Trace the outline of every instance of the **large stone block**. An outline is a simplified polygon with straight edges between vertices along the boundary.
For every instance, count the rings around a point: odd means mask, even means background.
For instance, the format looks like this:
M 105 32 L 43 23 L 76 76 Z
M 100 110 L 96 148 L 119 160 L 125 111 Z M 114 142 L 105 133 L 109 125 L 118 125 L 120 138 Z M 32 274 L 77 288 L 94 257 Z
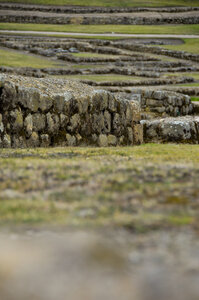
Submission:
M 184 143 L 190 143 L 199 144 L 199 130 L 198 132 L 199 124 L 199 117 L 195 116 L 185 116 L 187 117 L 170 118 L 142 121 L 141 121 L 144 127 L 144 142 L 163 142 Z

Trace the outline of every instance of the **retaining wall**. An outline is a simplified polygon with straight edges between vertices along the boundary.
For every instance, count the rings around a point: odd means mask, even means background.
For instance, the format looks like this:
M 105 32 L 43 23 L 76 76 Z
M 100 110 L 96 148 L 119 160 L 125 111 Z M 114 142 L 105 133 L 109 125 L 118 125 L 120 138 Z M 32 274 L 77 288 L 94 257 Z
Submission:
M 167 12 L 172 13 L 181 12 L 198 11 L 199 7 L 150 7 L 152 8 L 146 7 L 110 7 L 88 6 L 70 6 L 42 5 L 34 5 L 15 3 L 0 3 L 0 8 L 2 9 L 6 9 L 20 11 L 38 11 L 45 12 L 66 13 L 80 13 L 82 14 L 87 13 L 116 13 L 137 12 Z
M 112 14 L 114 13 L 96 14 L 70 14 L 49 12 L 29 11 L 21 11 L 19 12 L 15 10 L 0 10 L 0 22 L 28 23 L 51 24 L 73 24 L 96 25 L 100 24 L 102 25 L 106 24 L 129 25 L 148 25 L 171 24 L 199 24 L 199 19 L 198 12 L 182 12 L 173 14 L 164 12 L 160 13 L 155 12 L 151 13 L 139 12 L 134 13 L 134 12 L 123 14 Z
M 136 94 L 140 95 L 141 103 L 142 110 L 146 111 L 151 112 L 157 113 L 164 116 L 164 115 L 171 116 L 176 116 L 174 117 L 181 116 L 191 114 L 193 113 L 193 105 L 192 105 L 190 97 L 187 95 L 182 94 L 169 91 L 145 89 L 146 90 L 134 90 L 132 94 L 132 96 Z M 128 99 L 131 99 L 131 96 L 129 95 Z
M 194 54 L 183 51 L 181 51 L 166 49 L 160 47 L 154 46 L 156 47 L 144 45 L 139 44 L 139 45 L 127 43 L 115 42 L 115 46 L 125 49 L 133 51 L 137 51 L 143 53 L 149 53 L 161 55 L 169 56 L 181 59 L 189 60 L 199 62 L 199 56 L 198 54 Z

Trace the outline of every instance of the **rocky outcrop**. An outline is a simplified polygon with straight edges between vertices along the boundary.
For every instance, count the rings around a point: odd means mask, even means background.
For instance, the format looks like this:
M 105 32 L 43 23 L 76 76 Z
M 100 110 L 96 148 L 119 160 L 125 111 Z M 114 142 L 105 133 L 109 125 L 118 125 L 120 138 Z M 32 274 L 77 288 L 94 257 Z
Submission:
M 169 142 L 178 143 L 188 143 L 199 144 L 199 117 L 197 116 L 193 117 L 187 116 L 186 117 L 172 118 L 168 118 L 149 120 L 145 120 L 141 121 L 144 127 L 144 142 L 158 142 L 165 143 Z
M 141 144 L 143 139 L 143 130 L 140 121 L 140 112 L 139 105 L 131 101 L 119 99 L 116 99 L 113 94 L 102 90 L 97 91 L 90 87 L 77 82 L 51 79 L 39 79 L 16 76 L 9 76 L 1 75 L 0 80 L 0 147 L 28 147 L 51 146 L 60 145 L 65 146 L 88 145 L 108 146 Z

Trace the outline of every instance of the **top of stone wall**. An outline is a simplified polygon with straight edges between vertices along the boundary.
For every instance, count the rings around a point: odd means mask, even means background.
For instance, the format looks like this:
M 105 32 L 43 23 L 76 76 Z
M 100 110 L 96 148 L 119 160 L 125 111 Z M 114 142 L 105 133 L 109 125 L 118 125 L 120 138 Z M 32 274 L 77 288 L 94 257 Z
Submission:
M 36 78 L 20 76 L 1 74 L 0 75 L 0 87 L 4 84 L 2 83 L 8 82 L 15 85 L 16 86 L 23 86 L 24 89 L 28 88 L 29 89 L 33 88 L 37 89 L 41 92 L 45 93 L 46 95 L 51 97 L 52 96 L 56 94 L 64 94 L 65 92 L 69 92 L 71 93 L 76 97 L 87 95 L 93 92 L 94 90 L 93 88 L 85 84 L 78 82 L 74 80 L 56 79 L 54 78 Z

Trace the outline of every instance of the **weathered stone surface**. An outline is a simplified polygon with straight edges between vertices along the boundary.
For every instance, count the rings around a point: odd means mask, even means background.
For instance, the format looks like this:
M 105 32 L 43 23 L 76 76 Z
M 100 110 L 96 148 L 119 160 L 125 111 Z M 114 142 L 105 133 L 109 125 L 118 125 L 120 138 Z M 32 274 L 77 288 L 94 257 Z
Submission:
M 30 137 L 27 141 L 27 146 L 31 148 L 34 147 L 39 147 L 40 143 L 39 139 L 39 135 L 35 132 L 33 132 Z
M 101 147 L 107 147 L 108 145 L 108 139 L 106 135 L 102 134 L 100 134 L 98 140 L 98 145 Z
M 69 124 L 68 128 L 70 131 L 74 131 L 78 130 L 79 125 L 80 127 L 81 122 L 80 115 L 78 114 L 74 114 L 70 119 L 70 126 Z
M 31 114 L 27 114 L 29 115 L 25 118 L 24 122 L 24 126 L 27 136 L 30 136 L 32 134 L 33 128 L 33 121 L 32 116 Z
M 13 131 L 18 132 L 16 131 L 20 131 L 23 127 L 23 115 L 20 109 L 16 109 L 10 112 L 12 113 L 10 113 L 11 119 L 11 123 Z
M 15 134 L 12 138 L 12 147 L 15 148 L 25 148 L 26 146 L 26 139 L 24 137 L 16 135 Z
M 50 145 L 50 138 L 48 134 L 42 134 L 41 137 L 41 147 L 49 147 Z
M 116 146 L 117 144 L 117 140 L 116 136 L 112 135 L 108 135 L 108 145 L 111 146 Z
M 46 116 L 47 122 L 47 129 L 49 133 L 53 135 L 57 133 L 59 129 L 60 124 L 59 123 L 59 117 L 55 114 L 48 113 Z
M 146 101 L 146 105 L 152 107 L 159 107 L 163 106 L 163 101 L 151 99 L 147 99 Z
M 104 113 L 104 129 L 105 133 L 107 133 L 111 132 L 111 114 L 106 110 Z
M 46 118 L 44 114 L 36 113 L 32 115 L 33 129 L 33 130 L 37 132 L 40 131 L 44 130 L 46 126 Z
M 2 147 L 5 148 L 10 148 L 11 146 L 11 140 L 10 135 L 6 134 L 3 136 L 2 143 Z
M 41 93 L 39 99 L 39 106 L 38 106 L 41 111 L 44 112 L 48 111 L 52 106 L 53 105 L 53 101 L 48 95 Z
M 142 144 L 143 142 L 143 125 L 141 124 L 136 124 L 134 127 L 134 143 L 137 144 Z
M 195 116 L 196 117 L 187 116 L 185 117 L 172 118 L 149 120 L 145 121 L 141 121 L 144 127 L 144 142 L 163 142 L 186 143 L 190 143 L 199 144 L 199 117 Z
M 132 128 L 130 127 L 127 128 L 128 132 L 128 137 L 129 141 L 133 144 L 134 139 L 133 132 Z
M 66 127 L 69 121 L 69 117 L 66 115 L 62 113 L 60 115 L 60 126 L 62 129 L 66 129 Z
M 94 106 L 97 110 L 98 111 L 102 111 L 106 109 L 107 109 L 108 105 L 115 107 L 114 106 L 114 102 L 113 104 L 110 96 L 109 98 L 108 92 L 107 92 L 103 90 L 97 90 L 92 93 L 92 101 L 94 105 Z M 110 101 L 109 99 L 110 97 Z
M 0 133 L 3 133 L 4 130 L 4 126 L 2 120 L 2 115 L 0 113 Z
M 68 134 L 66 134 L 66 139 L 68 147 L 69 146 L 76 146 L 76 137 L 72 135 Z

